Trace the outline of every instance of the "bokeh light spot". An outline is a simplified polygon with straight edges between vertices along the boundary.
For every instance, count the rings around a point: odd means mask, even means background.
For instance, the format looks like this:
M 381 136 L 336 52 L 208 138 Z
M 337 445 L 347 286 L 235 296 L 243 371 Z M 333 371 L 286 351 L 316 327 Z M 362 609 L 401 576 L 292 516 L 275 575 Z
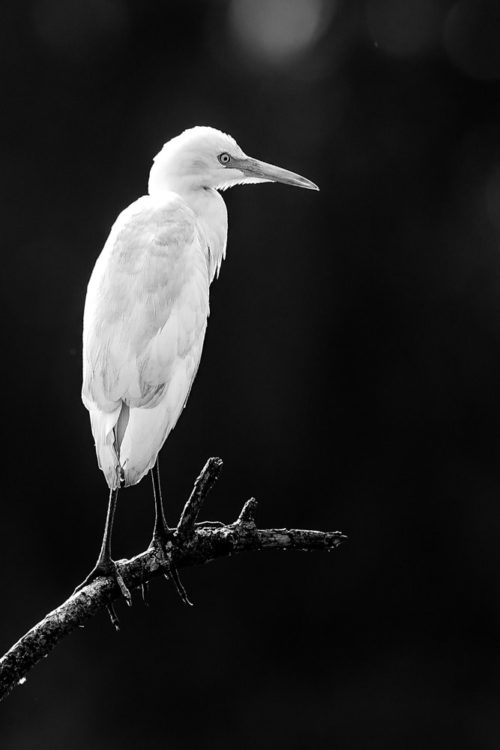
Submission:
M 229 21 L 231 30 L 241 51 L 251 57 L 257 62 L 279 65 L 288 63 L 309 50 L 326 28 L 329 21 L 336 7 L 336 0 L 261 0 L 232 0 L 229 10 Z

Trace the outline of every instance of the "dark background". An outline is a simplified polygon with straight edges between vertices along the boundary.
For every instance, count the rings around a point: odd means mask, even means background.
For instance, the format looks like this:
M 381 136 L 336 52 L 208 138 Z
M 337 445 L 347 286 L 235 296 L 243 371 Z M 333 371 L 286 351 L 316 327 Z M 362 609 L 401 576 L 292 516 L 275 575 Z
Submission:
M 500 747 L 500 9 L 495 0 L 238 0 L 163 2 L 148 0 L 40 0 L 2 3 L 0 18 L 1 139 L 2 491 L 0 538 L 1 651 L 64 599 L 94 564 L 101 537 L 108 491 L 95 459 L 87 414 L 80 401 L 82 312 L 88 276 L 117 213 L 145 191 L 151 159 L 165 141 L 193 124 L 209 124 L 231 133 L 247 153 L 306 175 L 322 187 L 319 194 L 272 184 L 226 192 L 229 213 L 228 257 L 212 290 L 212 311 L 202 364 L 187 408 L 161 455 L 169 518 L 174 522 L 206 457 L 219 454 L 226 464 L 205 515 L 231 522 L 250 494 L 260 499 L 259 525 L 343 529 L 351 540 L 334 554 L 256 554 L 186 570 L 182 578 L 196 607 L 185 608 L 167 583 L 154 582 L 152 607 L 119 605 L 123 631 L 116 636 L 103 613 L 63 642 L 1 706 L 0 733 L 3 750 L 200 748 L 487 749 Z M 131 556 L 147 546 L 154 516 L 149 482 L 121 494 L 114 544 L 115 557 Z

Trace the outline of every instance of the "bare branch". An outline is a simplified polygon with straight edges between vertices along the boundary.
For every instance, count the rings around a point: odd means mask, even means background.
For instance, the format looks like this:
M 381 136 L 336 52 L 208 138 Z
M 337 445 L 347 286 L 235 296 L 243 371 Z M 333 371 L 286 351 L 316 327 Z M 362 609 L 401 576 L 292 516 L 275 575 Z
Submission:
M 241 511 L 236 523 L 242 525 L 246 525 L 255 526 L 255 516 L 258 504 L 255 498 L 251 498 L 246 501 Z
M 208 459 L 200 474 L 196 480 L 191 494 L 186 503 L 183 510 L 176 531 L 176 536 L 180 539 L 184 540 L 193 535 L 196 523 L 202 504 L 219 476 L 223 463 L 221 459 L 212 457 Z
M 171 544 L 172 560 L 177 568 L 203 564 L 217 558 L 252 551 L 289 549 L 305 551 L 322 550 L 329 551 L 338 547 L 346 538 L 340 531 L 326 532 L 295 529 L 257 529 L 254 519 L 257 503 L 254 497 L 246 502 L 237 520 L 233 524 L 225 525 L 218 522 L 195 523 L 203 500 L 219 474 L 223 462 L 219 459 L 210 459 L 197 480 L 192 493 L 183 511 L 178 528 L 172 533 Z M 0 701 L 17 685 L 23 683 L 29 670 L 52 650 L 59 641 L 102 609 L 110 606 L 120 595 L 119 587 L 113 579 L 98 578 L 47 615 L 12 646 L 0 660 Z M 128 589 L 139 588 L 143 590 L 152 578 L 163 573 L 163 569 L 154 550 L 149 549 L 131 559 L 118 561 L 120 572 Z

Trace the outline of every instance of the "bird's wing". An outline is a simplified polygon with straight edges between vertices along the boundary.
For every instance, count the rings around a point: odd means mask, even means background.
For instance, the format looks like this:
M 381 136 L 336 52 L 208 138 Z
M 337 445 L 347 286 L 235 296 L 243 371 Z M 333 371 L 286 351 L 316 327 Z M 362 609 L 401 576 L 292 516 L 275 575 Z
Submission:
M 96 264 L 88 288 L 84 317 L 83 377 L 82 398 L 90 413 L 101 469 L 105 460 L 98 451 L 101 444 L 105 454 L 116 467 L 117 457 L 113 431 L 124 403 L 130 408 L 130 416 L 124 432 L 120 460 L 122 467 L 125 460 L 131 465 L 134 460 L 135 433 L 142 435 L 137 412 L 148 412 L 149 433 L 157 435 L 149 446 L 141 446 L 151 452 L 153 463 L 165 437 L 175 424 L 186 399 L 199 362 L 209 309 L 208 302 L 209 282 L 206 255 L 193 211 L 178 197 L 173 194 L 159 206 L 148 197 L 141 198 L 120 215 Z M 162 406 L 161 417 L 156 409 Z

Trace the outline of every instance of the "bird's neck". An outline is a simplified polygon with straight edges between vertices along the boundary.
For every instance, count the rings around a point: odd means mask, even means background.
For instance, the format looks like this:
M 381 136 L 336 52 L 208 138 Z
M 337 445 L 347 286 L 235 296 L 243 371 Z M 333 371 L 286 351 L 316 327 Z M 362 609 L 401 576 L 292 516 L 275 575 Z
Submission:
M 210 188 L 191 191 L 196 194 L 189 202 L 197 217 L 201 234 L 206 243 L 207 261 L 210 283 L 219 272 L 226 253 L 227 233 L 228 222 L 226 205 L 220 194 L 216 190 Z
M 218 275 L 222 262 L 225 257 L 227 237 L 227 211 L 225 203 L 220 194 L 215 189 L 209 188 L 191 187 L 183 189 L 178 185 L 170 188 L 180 196 L 196 215 L 200 237 L 206 256 L 210 282 Z

